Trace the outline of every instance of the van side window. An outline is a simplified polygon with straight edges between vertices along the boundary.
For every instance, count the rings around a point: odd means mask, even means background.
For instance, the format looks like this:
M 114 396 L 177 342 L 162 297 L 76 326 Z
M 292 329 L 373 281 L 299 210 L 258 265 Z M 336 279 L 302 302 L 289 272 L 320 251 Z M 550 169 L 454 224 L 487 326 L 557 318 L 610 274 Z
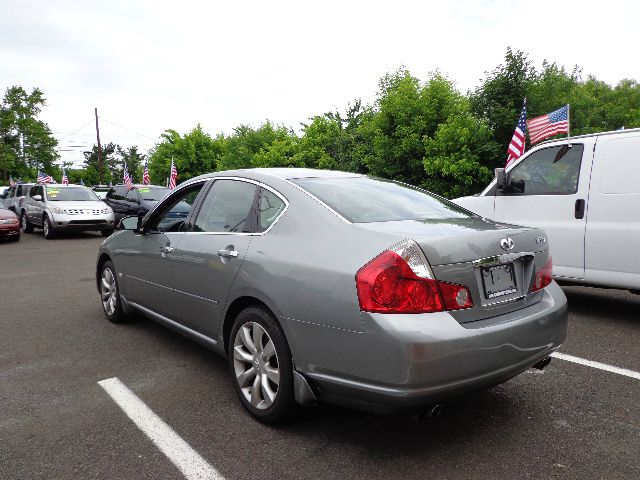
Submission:
M 583 151 L 583 144 L 573 144 L 569 149 L 566 144 L 549 147 L 539 150 L 531 154 L 518 165 L 511 170 L 509 177 L 509 188 L 502 194 L 511 195 L 569 195 L 577 192 L 580 169 Z

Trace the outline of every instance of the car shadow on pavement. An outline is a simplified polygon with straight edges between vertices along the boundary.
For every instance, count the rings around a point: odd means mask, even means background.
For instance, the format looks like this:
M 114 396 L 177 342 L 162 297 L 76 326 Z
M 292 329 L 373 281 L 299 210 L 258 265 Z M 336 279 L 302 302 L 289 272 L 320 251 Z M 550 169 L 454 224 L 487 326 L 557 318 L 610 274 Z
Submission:
M 622 321 L 631 323 L 640 326 L 640 321 L 638 321 L 638 314 L 640 311 L 640 295 L 634 294 L 625 290 L 604 289 L 595 287 L 568 287 L 564 286 L 563 290 L 567 298 L 570 313 L 576 315 L 584 315 L 592 317 L 606 317 L 611 320 L 614 311 L 616 321 Z

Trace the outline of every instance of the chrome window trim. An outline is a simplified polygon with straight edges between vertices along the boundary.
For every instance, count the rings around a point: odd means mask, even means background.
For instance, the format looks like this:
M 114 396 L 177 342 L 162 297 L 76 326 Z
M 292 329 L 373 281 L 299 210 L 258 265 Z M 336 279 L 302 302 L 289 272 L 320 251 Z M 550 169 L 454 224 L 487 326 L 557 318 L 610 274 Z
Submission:
M 353 224 L 340 214 L 317 197 L 305 189 L 288 179 L 265 172 L 260 171 L 260 173 L 283 181 L 299 190 L 317 202 L 344 222 L 348 224 Z M 361 177 L 364 175 L 354 174 L 353 177 Z M 346 178 L 352 178 L 350 177 L 343 177 Z
M 289 202 L 284 195 L 275 189 L 257 180 L 242 177 L 232 176 L 213 176 L 206 179 L 215 181 L 220 180 L 230 180 L 241 181 L 252 184 L 270 191 L 283 201 L 285 207 L 268 228 L 263 232 L 195 232 L 191 231 L 183 232 L 182 233 L 193 235 L 225 235 L 248 236 L 262 236 L 268 233 L 289 208 Z

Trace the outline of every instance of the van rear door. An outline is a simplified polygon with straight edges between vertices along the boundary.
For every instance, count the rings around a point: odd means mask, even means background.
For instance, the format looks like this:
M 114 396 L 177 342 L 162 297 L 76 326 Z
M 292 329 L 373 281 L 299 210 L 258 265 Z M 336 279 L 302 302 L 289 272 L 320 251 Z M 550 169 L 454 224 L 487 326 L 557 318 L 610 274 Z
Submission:
M 500 221 L 521 225 L 541 228 L 547 231 L 550 253 L 553 258 L 553 272 L 554 276 L 582 279 L 584 275 L 584 246 L 590 176 L 596 136 L 573 142 L 569 148 L 567 141 L 559 142 L 543 146 L 533 151 L 514 165 L 509 171 L 509 186 L 505 192 L 496 191 L 494 219 Z
M 585 244 L 585 280 L 593 283 L 632 289 L 640 289 L 640 256 L 637 249 L 640 244 L 640 131 L 599 136 L 595 152 Z

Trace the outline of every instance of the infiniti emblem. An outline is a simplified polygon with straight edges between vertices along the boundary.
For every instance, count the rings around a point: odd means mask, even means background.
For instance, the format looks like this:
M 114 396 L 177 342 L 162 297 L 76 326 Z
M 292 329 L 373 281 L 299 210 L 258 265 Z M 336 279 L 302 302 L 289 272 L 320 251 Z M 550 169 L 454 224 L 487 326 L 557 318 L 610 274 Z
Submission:
M 508 237 L 500 240 L 500 245 L 502 249 L 508 251 L 513 249 L 514 247 L 514 243 L 512 239 Z

